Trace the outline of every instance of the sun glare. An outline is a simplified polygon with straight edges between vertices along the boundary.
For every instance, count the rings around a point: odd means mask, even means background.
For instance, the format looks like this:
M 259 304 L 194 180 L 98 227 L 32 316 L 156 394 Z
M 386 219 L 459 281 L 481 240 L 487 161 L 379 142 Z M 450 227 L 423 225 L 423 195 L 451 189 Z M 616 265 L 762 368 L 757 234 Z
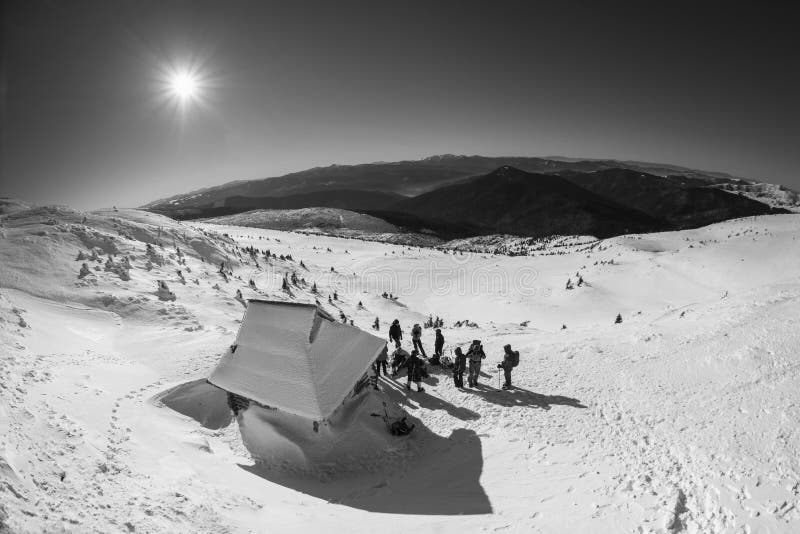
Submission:
M 164 61 L 156 66 L 156 98 L 159 106 L 174 110 L 182 120 L 186 118 L 188 113 L 200 110 L 208 110 L 210 105 L 210 94 L 214 87 L 215 81 L 209 74 L 202 61 L 194 59 L 179 61 Z
M 196 78 L 187 72 L 179 72 L 174 74 L 170 82 L 171 88 L 175 96 L 184 101 L 189 100 L 196 96 L 198 85 Z

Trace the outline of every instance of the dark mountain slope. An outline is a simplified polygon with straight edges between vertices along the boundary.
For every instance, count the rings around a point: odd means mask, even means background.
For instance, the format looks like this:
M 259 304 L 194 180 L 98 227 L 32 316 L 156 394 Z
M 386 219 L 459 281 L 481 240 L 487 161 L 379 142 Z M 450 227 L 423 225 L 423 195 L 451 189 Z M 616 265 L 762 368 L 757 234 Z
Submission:
M 676 228 L 693 228 L 733 218 L 781 212 L 760 202 L 713 188 L 695 186 L 694 178 L 687 182 L 683 178 L 670 176 L 665 178 L 631 170 L 617 168 L 588 173 L 566 173 L 562 176 L 577 185 L 601 196 L 633 209 L 641 211 L 666 221 Z
M 390 209 L 395 212 L 404 212 L 438 224 L 463 225 L 472 234 L 506 233 L 534 237 L 556 234 L 585 234 L 606 237 L 628 233 L 648 232 L 668 229 L 669 225 L 658 219 L 588 191 L 559 176 L 528 173 L 512 167 L 504 166 L 487 175 L 472 179 L 464 183 L 445 187 L 398 203 Z
M 329 190 L 279 197 L 244 197 L 240 196 L 230 197 L 225 200 L 225 206 L 250 209 L 296 209 L 308 207 L 327 207 L 351 210 L 356 209 L 381 209 L 396 203 L 404 198 L 400 195 L 375 191 L 343 190 Z

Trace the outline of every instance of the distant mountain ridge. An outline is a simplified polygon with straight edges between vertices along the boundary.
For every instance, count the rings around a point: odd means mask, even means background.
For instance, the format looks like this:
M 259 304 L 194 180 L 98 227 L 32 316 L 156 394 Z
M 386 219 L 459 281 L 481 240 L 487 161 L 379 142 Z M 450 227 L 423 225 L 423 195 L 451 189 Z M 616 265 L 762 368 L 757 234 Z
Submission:
M 697 227 L 732 218 L 786 212 L 782 208 L 800 199 L 787 189 L 733 177 L 724 173 L 710 173 L 670 165 L 610 160 L 585 160 L 565 158 L 496 158 L 443 155 L 420 160 L 318 168 L 264 180 L 234 182 L 147 204 L 146 209 L 179 219 L 191 219 L 227 216 L 252 210 L 331 208 L 359 212 L 381 219 L 403 231 L 434 234 L 447 239 L 500 233 L 539 237 L 556 234 L 573 234 L 605 236 Z
M 505 165 L 512 166 L 528 172 L 549 174 L 567 171 L 590 172 L 612 168 L 625 168 L 662 176 L 669 174 L 676 176 L 689 175 L 710 183 L 747 181 L 718 173 L 698 171 L 670 165 L 612 160 L 561 159 L 533 157 L 497 157 L 440 155 L 418 160 L 370 163 L 355 165 L 331 165 L 264 179 L 231 182 L 178 195 L 148 203 L 142 208 L 160 212 L 166 212 L 189 208 L 223 206 L 226 198 L 239 196 L 248 197 L 279 197 L 328 190 L 351 190 L 374 191 L 410 196 L 415 196 L 474 176 L 483 175 Z

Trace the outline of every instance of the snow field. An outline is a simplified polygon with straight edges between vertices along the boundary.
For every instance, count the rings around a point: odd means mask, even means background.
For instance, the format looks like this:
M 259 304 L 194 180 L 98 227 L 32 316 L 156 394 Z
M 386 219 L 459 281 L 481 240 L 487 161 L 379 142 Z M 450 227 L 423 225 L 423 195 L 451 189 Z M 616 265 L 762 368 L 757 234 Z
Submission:
M 789 215 L 740 219 L 695 230 L 603 240 L 590 250 L 531 257 L 472 255 L 267 230 L 181 223 L 136 211 L 82 213 L 41 208 L 4 217 L 0 253 L 0 524 L 16 532 L 291 532 L 313 530 L 459 532 L 793 532 L 800 529 L 800 362 L 796 351 L 800 343 L 800 217 Z M 381 379 L 381 396 L 420 425 L 407 440 L 384 437 L 368 462 L 357 456 L 332 469 L 324 481 L 258 461 L 263 429 L 254 411 L 229 425 L 220 399 L 202 382 L 235 335 L 244 309 L 234 293 L 312 302 L 311 281 L 318 285 L 320 302 L 335 318 L 340 311 L 366 331 L 379 316 L 384 337 L 391 320 L 398 317 L 408 337 L 412 325 L 432 315 L 444 318 L 445 352 L 481 338 L 488 354 L 480 387 L 459 392 L 447 374 L 433 368 L 424 393 L 405 393 L 405 378 Z M 522 353 L 512 392 L 497 391 L 496 363 L 506 342 Z M 130 281 L 103 267 L 108 254 L 131 256 Z M 290 260 L 238 257 L 233 243 L 293 256 Z M 102 250 L 90 276 L 78 280 L 77 251 Z M 158 243 L 165 264 L 146 269 L 146 243 Z M 282 293 L 280 280 L 294 271 L 308 284 Z M 156 281 L 165 279 L 177 300 L 158 301 Z M 588 284 L 568 291 L 564 284 L 578 272 Z M 234 271 L 227 283 L 217 271 L 223 258 Z M 432 353 L 432 330 L 425 330 L 423 344 Z M 359 416 L 378 433 L 379 418 Z M 466 318 L 478 327 L 453 327 Z M 400 297 L 395 301 L 381 297 L 384 290 Z M 326 301 L 335 288 L 339 301 Z

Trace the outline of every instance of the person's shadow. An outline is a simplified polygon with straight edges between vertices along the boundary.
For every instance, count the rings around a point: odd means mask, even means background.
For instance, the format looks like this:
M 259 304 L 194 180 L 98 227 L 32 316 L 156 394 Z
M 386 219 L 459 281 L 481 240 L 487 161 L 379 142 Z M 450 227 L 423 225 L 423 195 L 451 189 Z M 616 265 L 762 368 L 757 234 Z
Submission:
M 516 406 L 537 408 L 545 410 L 550 410 L 553 405 L 560 405 L 583 409 L 587 408 L 580 400 L 562 395 L 546 395 L 533 392 L 523 388 L 515 387 L 509 390 L 497 389 L 483 384 L 479 384 L 478 388 L 465 388 L 464 391 L 474 394 L 483 398 L 485 401 L 507 407 L 512 407 Z
M 409 410 L 415 410 L 421 407 L 430 410 L 443 410 L 453 417 L 464 421 L 480 419 L 480 414 L 464 407 L 456 406 L 426 392 L 417 392 L 416 387 L 412 382 L 412 390 L 405 390 L 406 380 L 395 380 L 391 378 L 383 377 L 380 382 L 381 388 L 393 402 Z

